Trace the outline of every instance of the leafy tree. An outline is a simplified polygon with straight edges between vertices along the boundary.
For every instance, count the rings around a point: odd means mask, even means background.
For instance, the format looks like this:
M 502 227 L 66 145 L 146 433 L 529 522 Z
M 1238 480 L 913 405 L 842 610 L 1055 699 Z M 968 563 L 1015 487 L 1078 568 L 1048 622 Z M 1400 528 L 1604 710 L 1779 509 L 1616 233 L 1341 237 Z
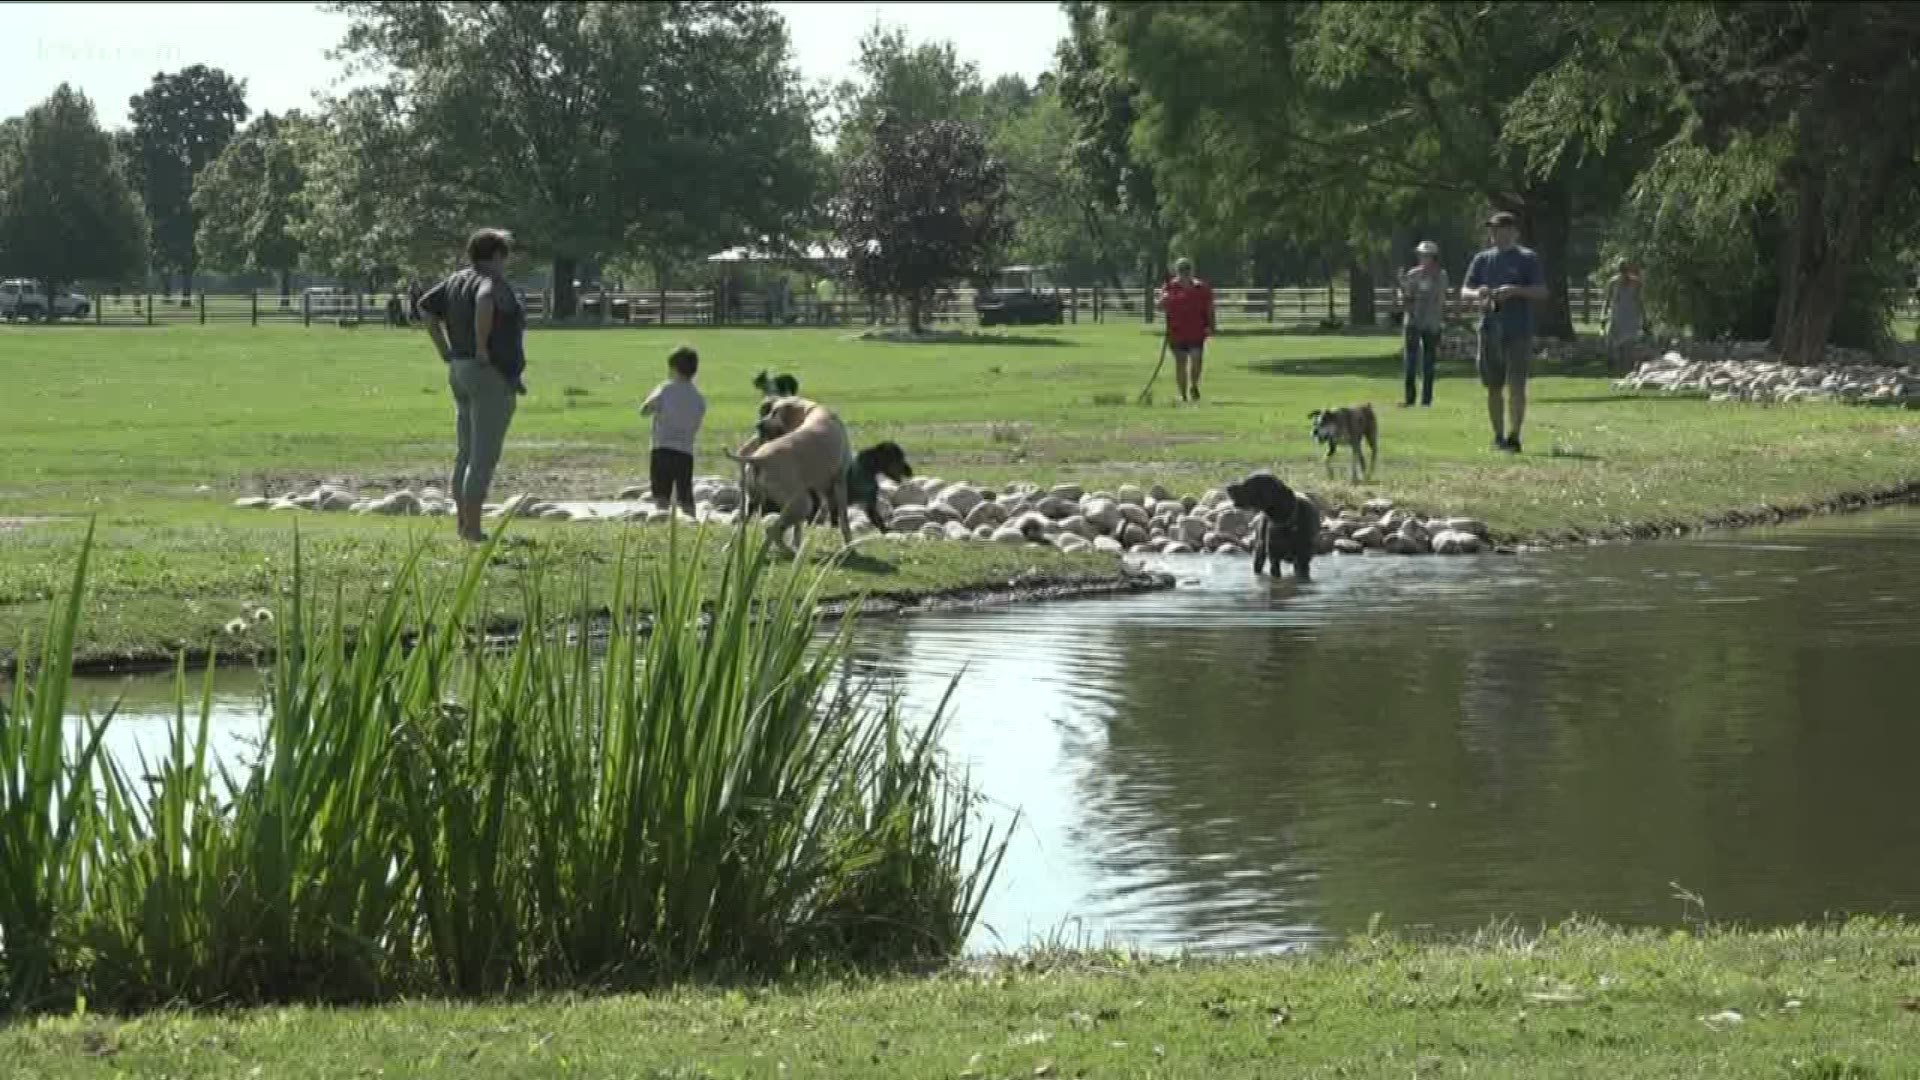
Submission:
M 981 279 L 1012 237 L 1005 166 L 989 153 L 984 139 L 973 125 L 948 120 L 912 125 L 882 118 L 866 151 L 847 166 L 833 211 L 837 231 L 847 250 L 855 280 L 866 294 L 898 297 L 908 305 L 910 331 L 922 332 L 926 310 L 938 289 L 962 278 Z
M 292 223 L 305 177 L 297 139 L 305 120 L 295 111 L 280 119 L 265 112 L 227 147 L 226 151 L 196 178 L 192 203 L 199 220 L 197 246 L 200 259 L 219 268 L 275 273 L 278 277 L 283 302 L 290 291 L 290 274 L 299 262 L 301 251 Z
M 289 237 L 299 246 L 307 266 L 373 290 L 404 272 L 442 273 L 458 261 L 460 244 L 472 227 L 452 182 L 431 172 L 428 155 L 419 152 L 418 138 L 400 110 L 398 95 L 386 88 L 361 88 L 331 102 L 317 121 L 285 132 L 304 179 L 288 222 Z
M 1673 168 L 1661 176 L 1666 197 L 1701 218 L 1736 213 L 1761 224 L 1777 213 L 1771 345 L 1790 362 L 1820 361 L 1836 323 L 1859 322 L 1859 309 L 1848 319 L 1849 302 L 1866 301 L 1867 335 L 1881 336 L 1898 284 L 1898 250 L 1912 236 L 1917 187 L 1920 181 L 1920 10 L 1900 2 L 1832 5 L 1723 2 L 1685 5 L 1671 11 L 1658 50 L 1672 68 L 1690 123 L 1672 151 L 1682 161 L 1688 149 L 1704 150 L 1705 172 L 1692 176 Z
M 573 284 L 580 262 L 654 243 L 668 248 L 789 235 L 804 222 L 820 174 L 812 138 L 812 103 L 790 62 L 785 24 L 768 5 L 714 0 L 682 3 L 347 3 L 334 6 L 352 16 L 345 52 L 382 61 L 394 72 L 387 91 L 401 116 L 412 172 L 431 179 L 444 204 L 473 222 L 496 221 L 552 261 L 555 313 L 564 317 L 576 310 Z
M 132 145 L 139 162 L 139 179 L 151 222 L 154 263 L 164 271 L 182 274 L 182 293 L 190 293 L 196 264 L 197 214 L 192 204 L 193 183 L 200 172 L 220 156 L 249 112 L 245 99 L 245 85 L 216 68 L 196 64 L 177 72 L 157 74 L 147 90 L 131 98 Z
M 91 101 L 64 83 L 49 98 L 0 130 L 0 272 L 38 278 L 52 295 L 74 282 L 92 279 L 121 281 L 144 270 L 145 225 L 138 202 L 116 165 L 112 143 L 98 125 Z
M 1075 174 L 1086 185 L 1096 213 L 1087 216 L 1087 224 L 1102 249 L 1129 252 L 1125 262 L 1137 269 L 1143 281 L 1156 282 L 1164 276 L 1170 230 L 1151 158 L 1135 152 L 1133 134 L 1143 100 L 1140 86 L 1124 69 L 1122 58 L 1109 35 L 1105 5 L 1076 0 L 1062 4 L 1069 21 L 1069 35 L 1056 48 L 1057 93 L 1074 123 L 1071 158 Z M 1117 272 L 1110 283 L 1120 285 Z
M 960 59 L 949 41 L 910 44 L 903 29 L 876 24 L 862 38 L 856 63 L 857 79 L 844 82 L 834 92 L 839 115 L 837 154 L 843 164 L 858 157 L 865 150 L 883 116 L 909 126 L 949 119 L 981 124 L 987 117 L 987 96 L 976 65 Z M 996 108 L 1003 116 L 1026 90 L 1022 81 L 1017 91 L 1003 79 L 996 86 Z

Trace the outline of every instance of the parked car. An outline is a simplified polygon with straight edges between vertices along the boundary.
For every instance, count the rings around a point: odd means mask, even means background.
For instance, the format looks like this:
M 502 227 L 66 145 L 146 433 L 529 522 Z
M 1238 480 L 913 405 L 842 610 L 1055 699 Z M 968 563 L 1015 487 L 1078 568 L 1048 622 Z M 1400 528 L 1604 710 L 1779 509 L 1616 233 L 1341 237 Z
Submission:
M 0 317 L 10 321 L 18 319 L 29 321 L 64 318 L 81 319 L 91 314 L 91 302 L 86 296 L 76 293 L 61 293 L 50 301 L 45 288 L 40 282 L 24 279 L 11 279 L 0 283 Z
M 987 287 L 976 292 L 975 308 L 979 326 L 1007 325 L 1058 324 L 1064 322 L 1064 303 L 1057 287 L 1052 283 L 1045 266 L 1011 266 L 998 270 Z

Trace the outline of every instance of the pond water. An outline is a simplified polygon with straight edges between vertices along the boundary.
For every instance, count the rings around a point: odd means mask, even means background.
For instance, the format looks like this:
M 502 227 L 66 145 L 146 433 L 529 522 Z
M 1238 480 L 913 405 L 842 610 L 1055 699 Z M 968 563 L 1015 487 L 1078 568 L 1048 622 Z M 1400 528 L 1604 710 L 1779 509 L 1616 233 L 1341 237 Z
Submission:
M 1701 913 L 1675 898 L 1676 885 L 1700 896 L 1711 918 L 1769 925 L 1853 913 L 1920 913 L 1920 550 L 1920 510 L 1909 508 L 1705 539 L 1477 559 L 1327 558 L 1310 585 L 1255 580 L 1246 561 L 1179 556 L 1158 562 L 1182 581 L 1168 593 L 879 620 L 860 629 L 858 656 L 924 715 L 963 671 L 946 745 L 967 766 L 998 821 L 1021 815 L 973 946 L 992 951 L 1044 940 L 1239 949 L 1296 947 L 1368 925 L 1472 931 L 1504 917 L 1529 926 L 1580 914 L 1632 924 L 1676 924 Z M 130 694 L 115 751 L 164 745 L 159 717 L 138 717 L 167 691 L 138 681 L 85 684 L 94 701 Z M 250 675 L 220 676 L 220 729 L 235 741 L 254 726 Z

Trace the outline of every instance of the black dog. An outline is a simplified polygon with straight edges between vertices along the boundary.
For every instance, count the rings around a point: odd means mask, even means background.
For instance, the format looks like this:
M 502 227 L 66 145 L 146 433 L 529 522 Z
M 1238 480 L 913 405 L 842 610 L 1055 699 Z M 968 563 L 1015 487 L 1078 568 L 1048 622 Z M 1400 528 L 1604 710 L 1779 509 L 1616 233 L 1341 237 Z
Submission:
M 760 407 L 760 414 L 763 418 L 767 413 L 771 402 L 779 398 L 798 396 L 799 388 L 798 379 L 790 374 L 782 373 L 771 376 L 763 369 L 753 378 L 753 385 L 764 395 Z
M 1253 549 L 1253 567 L 1256 575 L 1271 566 L 1271 572 L 1277 576 L 1282 561 L 1291 562 L 1296 580 L 1309 580 L 1311 563 L 1321 527 L 1321 514 L 1310 500 L 1299 497 L 1283 482 L 1268 471 L 1251 473 L 1245 480 L 1227 486 L 1226 490 L 1235 507 L 1258 512 Z
M 897 483 L 912 478 L 913 473 L 902 448 L 892 441 L 885 441 L 858 452 L 846 469 L 847 506 L 859 505 L 863 508 L 870 522 L 881 532 L 887 532 L 887 526 L 878 508 L 879 478 L 883 476 Z M 813 492 L 813 510 L 809 519 L 817 522 L 824 510 L 823 493 Z M 837 526 L 840 522 L 829 522 Z

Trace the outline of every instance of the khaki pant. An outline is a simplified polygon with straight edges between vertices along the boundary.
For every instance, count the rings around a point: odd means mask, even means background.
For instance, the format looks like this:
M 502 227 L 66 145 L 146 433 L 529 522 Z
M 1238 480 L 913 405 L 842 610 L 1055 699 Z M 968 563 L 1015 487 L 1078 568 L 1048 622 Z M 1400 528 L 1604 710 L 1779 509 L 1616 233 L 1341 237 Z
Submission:
M 517 394 L 494 365 L 470 357 L 449 361 L 449 382 L 456 405 L 457 452 L 449 492 L 457 502 L 477 504 L 485 501 L 517 403 Z

